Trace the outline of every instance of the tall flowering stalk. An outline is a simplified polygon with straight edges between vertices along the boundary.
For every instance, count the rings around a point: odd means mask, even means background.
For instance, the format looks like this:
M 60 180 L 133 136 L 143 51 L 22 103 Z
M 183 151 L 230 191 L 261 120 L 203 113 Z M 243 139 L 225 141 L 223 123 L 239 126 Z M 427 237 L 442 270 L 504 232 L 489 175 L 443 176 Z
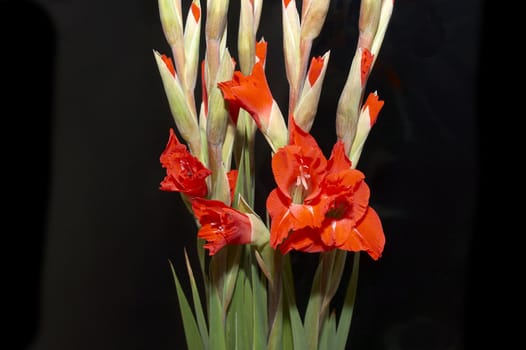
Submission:
M 370 130 L 375 123 L 383 104 L 376 92 L 370 92 L 364 102 L 367 80 L 377 57 L 392 13 L 394 0 L 361 0 L 358 43 L 338 105 L 336 116 L 336 138 L 331 155 L 327 159 L 310 132 L 315 117 L 331 52 L 311 58 L 312 44 L 322 30 L 330 4 L 330 0 L 302 0 L 300 14 L 295 0 L 282 0 L 283 51 L 289 91 L 289 102 L 285 116 L 274 98 L 267 82 L 265 70 L 266 51 L 273 48 L 257 35 L 264 0 L 240 0 L 237 57 L 233 58 L 226 44 L 229 0 L 208 0 L 204 12 L 200 0 L 195 0 L 184 10 L 180 0 L 159 0 L 160 21 L 171 52 L 154 54 L 175 126 L 169 130 L 169 140 L 159 159 L 167 174 L 159 184 L 162 191 L 179 192 L 197 226 L 196 245 L 204 290 L 198 290 L 192 265 L 185 253 L 192 303 L 188 299 L 172 266 L 188 350 L 255 349 L 344 349 L 348 339 L 358 278 L 360 252 L 365 251 L 372 260 L 379 260 L 384 249 L 385 237 L 380 217 L 369 204 L 370 191 L 365 174 L 356 168 Z M 267 196 L 265 213 L 255 213 L 254 138 L 258 129 L 265 138 L 272 156 L 271 167 L 276 186 Z M 297 310 L 291 251 L 320 255 L 306 310 Z M 340 286 L 349 251 L 354 255 L 342 310 L 331 310 L 331 303 Z M 205 32 L 205 51 L 200 53 L 201 32 Z M 201 91 L 201 101 L 196 101 L 195 90 Z M 196 88 L 199 74 L 201 86 Z

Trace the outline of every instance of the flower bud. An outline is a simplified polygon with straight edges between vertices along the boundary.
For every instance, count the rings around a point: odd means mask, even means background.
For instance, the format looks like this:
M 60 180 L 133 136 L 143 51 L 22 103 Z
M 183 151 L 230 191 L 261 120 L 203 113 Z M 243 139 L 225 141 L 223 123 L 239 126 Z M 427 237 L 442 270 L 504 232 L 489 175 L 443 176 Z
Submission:
M 362 49 L 358 48 L 353 59 L 346 83 L 340 96 L 338 103 L 336 115 L 336 133 L 339 140 L 343 141 L 346 153 L 348 155 L 356 132 L 356 125 L 358 121 L 360 105 L 363 91 L 362 87 L 361 76 Z
M 185 27 L 184 36 L 185 67 L 184 68 L 185 80 L 187 85 L 187 89 L 193 91 L 196 83 L 199 58 L 200 33 L 201 27 L 201 9 L 199 0 L 194 0 L 191 4 L 188 14 Z
M 225 137 L 227 125 L 229 121 L 229 115 L 227 107 L 220 90 L 217 86 L 212 86 L 211 91 L 208 91 L 209 96 L 208 107 L 207 130 L 207 139 L 209 144 L 218 145 L 222 145 Z M 234 71 L 234 64 L 227 48 L 225 51 L 221 60 L 220 68 L 218 72 L 218 80 L 222 81 L 231 79 Z
M 379 99 L 377 94 L 375 91 L 374 93 L 370 93 L 364 105 L 361 110 L 357 126 L 357 132 L 350 151 L 350 159 L 352 163 L 352 167 L 356 168 L 359 159 L 366 140 L 372 127 L 376 121 L 379 113 L 385 102 Z
M 170 46 L 173 47 L 178 43 L 176 42 L 182 41 L 183 37 L 183 24 L 181 10 L 181 0 L 159 0 L 158 3 L 160 18 L 162 27 L 167 41 Z
M 248 1 L 241 1 L 240 17 L 239 21 L 238 40 L 238 55 L 241 71 L 245 74 L 250 74 L 255 58 L 255 33 L 256 29 L 254 23 L 254 11 L 252 2 L 247 0 Z
M 298 126 L 300 126 L 303 130 L 308 132 L 311 129 L 317 110 L 324 78 L 329 59 L 330 52 L 326 52 L 322 57 L 313 58 L 302 90 L 302 94 L 294 111 L 294 118 Z
M 359 37 L 358 46 L 364 48 L 370 49 L 372 44 L 373 39 L 377 31 L 380 16 L 381 8 L 381 0 L 361 0 L 360 6 L 359 27 Z
M 309 2 L 305 11 L 303 11 L 303 14 L 301 26 L 301 39 L 311 41 L 318 37 L 324 24 L 330 3 L 330 0 L 315 0 Z
M 197 121 L 197 116 L 193 115 L 189 107 L 179 80 L 172 67 L 168 66 L 166 62 L 167 62 L 159 52 L 154 51 L 154 55 L 161 77 L 171 112 L 178 130 L 183 138 L 188 144 L 193 155 L 200 156 L 200 140 L 199 127 Z
M 229 0 L 208 0 L 206 6 L 207 10 L 206 29 L 206 39 L 214 39 L 219 41 L 222 37 L 226 27 L 227 19 L 227 15 L 229 3 Z
M 287 79 L 293 91 L 295 91 L 300 88 L 296 85 L 298 81 L 300 73 L 300 22 L 295 0 L 283 0 L 282 5 L 282 15 L 283 37 L 283 45 L 285 62 L 285 66 Z
M 381 10 L 380 15 L 377 31 L 372 43 L 370 51 L 374 58 L 373 63 L 374 64 L 376 57 L 377 57 L 383 41 L 386 31 L 392 15 L 394 0 L 382 0 Z

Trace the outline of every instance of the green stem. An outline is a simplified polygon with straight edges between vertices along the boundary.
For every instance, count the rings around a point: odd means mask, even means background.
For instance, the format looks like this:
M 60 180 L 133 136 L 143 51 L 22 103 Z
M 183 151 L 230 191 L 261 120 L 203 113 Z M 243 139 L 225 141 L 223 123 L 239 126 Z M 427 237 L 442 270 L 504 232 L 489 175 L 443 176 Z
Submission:
M 335 350 L 344 350 L 345 348 L 348 337 L 356 298 L 358 281 L 359 272 L 360 252 L 354 253 L 352 270 L 350 280 L 347 289 L 341 314 L 338 325 L 336 336 L 336 346 Z

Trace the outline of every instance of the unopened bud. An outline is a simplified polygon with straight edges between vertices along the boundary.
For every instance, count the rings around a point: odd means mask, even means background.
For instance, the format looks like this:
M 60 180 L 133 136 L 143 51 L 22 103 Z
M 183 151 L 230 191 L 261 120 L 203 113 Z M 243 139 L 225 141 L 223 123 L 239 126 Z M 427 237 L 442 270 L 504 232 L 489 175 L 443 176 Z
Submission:
M 181 0 L 159 0 L 158 3 L 160 18 L 162 27 L 167 41 L 170 46 L 175 46 L 178 41 L 182 41 L 183 37 L 183 24 L 181 10 Z
M 207 40 L 212 39 L 219 41 L 223 35 L 226 27 L 227 19 L 227 15 L 229 3 L 229 0 L 208 0 L 207 3 L 206 36 Z
M 321 93 L 324 78 L 329 59 L 330 52 L 326 52 L 322 57 L 313 58 L 302 90 L 302 94 L 294 112 L 294 118 L 298 126 L 300 126 L 303 130 L 308 132 L 311 128 L 316 114 Z
M 381 4 L 382 0 L 361 0 L 359 22 L 359 37 L 358 46 L 364 48 L 370 49 L 374 38 L 378 28 L 379 18 L 380 20 Z
M 327 14 L 330 3 L 330 0 L 315 0 L 309 2 L 306 11 L 303 11 L 304 16 L 302 17 L 301 30 L 301 40 L 313 40 L 318 37 L 324 24 Z
M 178 130 L 183 138 L 188 144 L 193 155 L 200 156 L 200 138 L 199 127 L 197 121 L 197 116 L 193 115 L 189 107 L 179 80 L 173 71 L 173 67 L 171 67 L 165 62 L 169 61 L 158 52 L 154 50 L 154 55 L 161 77 L 172 115 L 176 124 Z

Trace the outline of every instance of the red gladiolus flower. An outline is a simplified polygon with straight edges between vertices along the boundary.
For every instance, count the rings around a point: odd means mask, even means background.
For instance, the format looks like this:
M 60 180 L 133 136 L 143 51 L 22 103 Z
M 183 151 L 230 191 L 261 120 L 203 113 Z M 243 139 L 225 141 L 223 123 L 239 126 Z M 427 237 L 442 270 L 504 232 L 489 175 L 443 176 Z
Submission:
M 363 173 L 351 167 L 351 162 L 345 154 L 343 142 L 339 141 L 335 144 L 330 159 L 326 161 L 321 151 L 313 138 L 299 128 L 293 126 L 291 134 L 291 144 L 280 149 L 272 158 L 272 167 L 277 185 L 267 199 L 267 209 L 272 220 L 270 234 L 270 242 L 272 247 L 280 249 L 284 255 L 292 249 L 307 252 L 321 252 L 337 249 L 352 251 L 365 251 L 376 261 L 381 255 L 386 241 L 380 219 L 374 210 L 369 207 L 369 188 L 365 182 Z
M 192 197 L 205 197 L 208 192 L 207 185 L 205 179 L 212 173 L 197 158 L 190 154 L 185 145 L 180 143 L 175 134 L 171 127 L 169 139 L 165 149 L 159 158 L 162 165 L 166 170 L 167 174 L 160 185 L 160 189 L 164 191 L 170 191 L 181 192 Z
M 321 189 L 320 185 L 325 175 L 327 161 L 314 138 L 293 123 L 291 127 L 291 136 L 288 145 L 279 149 L 272 159 L 272 170 L 278 187 L 271 192 L 267 200 L 267 209 L 272 219 L 270 243 L 274 248 L 283 241 L 291 230 L 297 230 L 309 226 L 319 226 L 323 218 L 315 205 Z
M 228 206 L 221 201 L 204 199 L 205 198 L 194 198 L 192 201 L 192 207 L 195 217 L 198 219 L 201 226 L 198 233 L 198 237 L 206 241 L 204 248 L 209 250 L 209 255 L 213 255 L 226 245 L 233 244 L 250 244 L 253 240 L 253 233 L 252 224 L 248 216 Z
M 322 185 L 323 190 L 320 194 L 322 205 L 326 209 L 324 222 L 321 228 L 321 239 L 327 245 L 350 251 L 367 251 L 372 258 L 376 260 L 381 256 L 385 242 L 385 238 L 381 222 L 376 212 L 369 205 L 370 190 L 364 179 L 364 174 L 358 170 L 350 168 L 351 163 L 345 154 L 343 142 L 339 141 L 335 145 L 330 159 L 328 163 L 327 175 Z
M 274 102 L 272 95 L 265 76 L 263 65 L 264 61 L 260 60 L 254 66 L 251 75 L 246 76 L 239 71 L 234 72 L 233 80 L 217 83 L 223 94 L 224 97 L 234 109 L 238 110 L 241 107 L 247 110 L 253 117 L 259 128 L 263 127 L 266 129 L 269 122 L 272 106 Z

